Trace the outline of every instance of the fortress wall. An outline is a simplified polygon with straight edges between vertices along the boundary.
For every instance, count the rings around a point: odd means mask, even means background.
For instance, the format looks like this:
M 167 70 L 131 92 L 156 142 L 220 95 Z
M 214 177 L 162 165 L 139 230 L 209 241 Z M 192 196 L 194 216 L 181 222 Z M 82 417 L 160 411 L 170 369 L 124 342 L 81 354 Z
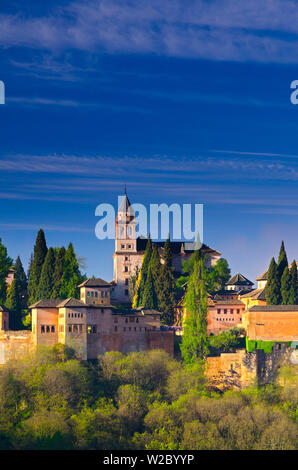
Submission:
M 33 340 L 32 332 L 27 330 L 17 331 L 7 330 L 9 331 L 0 331 L 0 365 L 10 360 L 19 359 L 25 356 L 34 349 L 35 346 Z
M 109 351 L 119 351 L 125 354 L 130 352 L 151 350 L 152 349 L 163 349 L 172 356 L 174 355 L 174 334 L 170 331 L 148 331 L 135 334 L 134 332 L 108 333 L 101 333 L 97 336 L 92 336 L 88 337 L 88 358 L 92 359 L 96 359 L 99 355 Z
M 253 353 L 247 353 L 245 349 L 241 349 L 233 353 L 222 353 L 220 356 L 207 358 L 206 373 L 209 384 L 221 390 L 234 389 L 239 390 L 253 384 L 256 379 L 256 373 L 257 369 L 256 364 L 256 358 Z
M 272 353 L 266 353 L 262 350 L 256 350 L 250 354 L 244 349 L 240 349 L 233 353 L 224 353 L 219 356 L 207 358 L 206 373 L 209 384 L 221 390 L 225 390 L 230 388 L 240 390 L 251 385 L 264 385 L 276 380 L 281 366 L 286 365 L 294 364 L 296 355 L 294 350 L 285 345 L 274 345 Z

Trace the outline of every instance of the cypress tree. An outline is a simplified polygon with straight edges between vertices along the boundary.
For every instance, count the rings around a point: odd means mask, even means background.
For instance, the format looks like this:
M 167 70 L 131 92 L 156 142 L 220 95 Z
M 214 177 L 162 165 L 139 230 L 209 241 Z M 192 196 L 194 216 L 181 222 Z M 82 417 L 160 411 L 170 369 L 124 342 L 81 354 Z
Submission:
M 278 263 L 278 273 L 280 281 L 285 269 L 285 267 L 288 267 L 288 262 L 284 244 L 284 241 L 282 241 L 279 254 Z
M 27 277 L 25 272 L 21 261 L 20 256 L 18 256 L 15 263 L 14 268 L 14 277 L 18 282 L 21 290 L 26 290 L 27 288 Z
M 55 256 L 54 251 L 52 247 L 50 247 L 45 258 L 42 268 L 40 280 L 37 290 L 37 300 L 46 299 L 50 298 L 53 290 L 54 278 L 53 280 L 54 275 L 55 263 Z
M 283 273 L 281 280 L 281 292 L 282 304 L 285 305 L 289 304 L 290 294 L 291 281 L 290 274 L 288 266 L 286 266 Z
M 267 305 L 278 305 L 281 303 L 280 284 L 279 274 L 277 265 L 274 258 L 272 258 L 269 268 L 268 272 L 266 288 L 265 292 Z
M 79 298 L 79 290 L 78 286 L 82 278 L 82 276 L 79 269 L 79 265 L 76 257 L 72 243 L 69 243 L 68 247 L 65 254 L 64 260 L 63 273 L 61 281 L 60 297 L 63 299 L 69 298 L 70 297 Z
M 194 267 L 188 283 L 187 291 L 185 297 L 185 301 L 186 317 L 184 321 L 181 348 L 182 357 L 186 363 L 192 363 L 198 358 L 203 359 L 208 353 L 207 328 L 208 302 L 206 284 L 204 263 L 202 259 L 200 259 L 195 261 Z
M 150 266 L 150 268 L 153 278 L 155 286 L 155 290 L 157 286 L 157 282 L 160 275 L 161 270 L 161 266 L 160 257 L 157 246 L 155 244 L 152 249 L 152 252 L 150 260 L 148 270 Z
M 11 330 L 18 330 L 22 328 L 22 309 L 20 293 L 20 287 L 18 281 L 14 279 L 8 291 L 6 303 L 5 304 L 9 311 L 9 326 Z
M 13 261 L 7 254 L 7 250 L 0 238 L 0 304 L 5 304 L 7 292 L 6 277 L 7 279 L 8 272 L 12 265 Z
M 29 304 L 31 304 L 38 300 L 37 298 L 37 294 L 42 268 L 47 252 L 47 247 L 44 233 L 42 229 L 40 229 L 37 235 L 36 242 L 34 248 L 34 252 L 32 264 L 30 270 L 30 276 L 28 286 Z
M 288 302 L 290 305 L 294 305 L 298 304 L 298 296 L 297 277 L 297 265 L 295 260 L 293 260 L 290 271 L 290 291 L 289 295 Z
M 143 302 L 142 306 L 148 308 L 152 309 L 156 309 L 158 308 L 158 304 L 157 297 L 154 284 L 154 278 L 152 272 L 151 265 L 149 265 L 148 273 L 146 279 L 146 280 L 143 297 Z
M 143 298 L 146 281 L 149 267 L 149 265 L 152 253 L 152 243 L 151 238 L 149 233 L 149 237 L 146 246 L 146 248 L 139 275 L 139 277 L 137 283 L 137 288 L 136 293 L 133 300 L 133 308 L 141 306 L 143 306 Z
M 174 322 L 174 308 L 176 304 L 175 289 L 175 282 L 172 270 L 172 255 L 170 241 L 169 236 L 164 246 L 163 258 L 164 262 L 161 266 L 160 275 L 158 279 L 157 285 L 158 305 L 158 309 L 161 313 L 161 324 L 172 325 Z
M 53 278 L 53 287 L 51 295 L 51 298 L 58 298 L 60 294 L 62 277 L 63 275 L 63 268 L 64 260 L 66 252 L 64 245 L 63 247 L 61 247 L 56 255 L 55 262 L 55 266 Z

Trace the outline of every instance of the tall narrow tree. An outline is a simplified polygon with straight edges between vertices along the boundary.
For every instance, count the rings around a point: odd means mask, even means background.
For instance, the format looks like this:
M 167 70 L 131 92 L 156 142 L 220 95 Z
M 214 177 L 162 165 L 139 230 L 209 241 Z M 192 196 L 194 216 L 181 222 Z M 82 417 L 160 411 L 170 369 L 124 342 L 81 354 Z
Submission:
M 163 264 L 161 265 L 160 274 L 157 283 L 158 309 L 161 313 L 161 323 L 167 325 L 172 325 L 174 322 L 174 309 L 176 304 L 175 287 L 175 282 L 172 269 L 172 255 L 171 248 L 170 239 L 169 236 L 164 246 L 163 257 Z
M 18 279 L 19 285 L 21 290 L 26 290 L 27 288 L 27 277 L 25 272 L 21 261 L 20 256 L 18 256 L 14 265 L 14 277 L 17 281 Z
M 280 282 L 278 268 L 274 258 L 272 258 L 268 271 L 266 288 L 265 292 L 267 305 L 277 305 L 281 304 Z
M 5 304 L 9 311 L 9 325 L 11 330 L 18 330 L 22 328 L 22 309 L 20 291 L 20 287 L 18 281 L 14 279 L 8 291 L 6 302 Z
M 146 246 L 146 248 L 139 275 L 136 288 L 136 293 L 133 299 L 133 308 L 141 306 L 143 306 L 143 298 L 146 281 L 148 272 L 149 265 L 152 253 L 152 243 L 151 238 L 149 233 L 149 237 Z
M 285 249 L 284 242 L 283 240 L 281 243 L 281 244 L 278 261 L 278 273 L 280 281 L 281 283 L 281 278 L 284 272 L 286 266 L 287 268 L 288 264 L 288 261 Z
M 42 229 L 40 229 L 37 235 L 36 242 L 34 248 L 34 252 L 33 259 L 30 271 L 30 276 L 28 285 L 29 305 L 37 301 L 37 292 L 40 280 L 41 273 L 43 264 L 47 253 L 47 247 L 44 233 Z
M 208 301 L 207 295 L 204 263 L 202 259 L 195 261 L 194 267 L 188 283 L 187 291 L 185 297 L 185 305 L 186 315 L 183 326 L 183 334 L 181 348 L 182 357 L 186 363 L 193 363 L 197 358 L 204 359 L 208 352 L 207 329 Z
M 64 246 L 62 247 L 61 247 L 56 255 L 55 262 L 55 266 L 53 278 L 53 287 L 51 295 L 51 298 L 59 298 L 61 288 L 61 284 L 63 275 L 63 268 L 66 251 Z
M 37 300 L 46 299 L 50 298 L 53 290 L 54 278 L 55 260 L 55 256 L 54 251 L 52 247 L 50 247 L 45 258 L 42 269 L 41 274 L 40 281 L 37 290 Z
M 69 243 L 68 247 L 65 254 L 63 269 L 63 275 L 61 281 L 60 298 L 65 299 L 70 297 L 79 298 L 80 295 L 78 286 L 82 278 L 79 268 L 78 262 L 72 243 Z
M 297 281 L 298 283 L 297 276 L 297 265 L 295 260 L 292 261 L 290 272 L 290 289 L 288 301 L 289 304 L 294 305 L 298 304 L 298 290 Z
M 283 273 L 281 280 L 281 302 L 284 306 L 285 305 L 289 304 L 290 296 L 291 281 L 290 274 L 288 266 L 286 266 Z
M 6 299 L 7 291 L 6 279 L 8 274 L 9 269 L 12 267 L 13 259 L 8 256 L 6 247 L 5 247 L 0 238 L 0 303 L 4 304 Z
M 143 301 L 142 306 L 148 308 L 153 309 L 157 309 L 158 307 L 158 303 L 154 282 L 154 277 L 153 277 L 151 265 L 149 264 L 148 272 L 147 275 L 146 280 L 143 297 Z

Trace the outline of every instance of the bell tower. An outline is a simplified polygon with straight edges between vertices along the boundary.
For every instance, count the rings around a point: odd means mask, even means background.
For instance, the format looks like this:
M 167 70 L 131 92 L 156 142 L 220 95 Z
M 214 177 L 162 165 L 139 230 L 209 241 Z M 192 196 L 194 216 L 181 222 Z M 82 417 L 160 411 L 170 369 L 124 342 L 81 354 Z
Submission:
M 122 200 L 118 210 L 116 218 L 115 237 L 115 252 L 136 252 L 137 247 L 136 244 L 136 230 L 135 215 L 130 202 L 127 195 L 125 186 L 125 194 Z
M 114 260 L 114 281 L 115 285 L 112 297 L 123 302 L 130 302 L 130 287 L 131 277 L 134 275 L 136 266 L 140 264 L 141 260 L 137 252 L 136 226 L 135 215 L 127 195 L 125 186 L 125 193 L 120 203 L 116 218 L 115 227 L 115 251 L 113 256 Z

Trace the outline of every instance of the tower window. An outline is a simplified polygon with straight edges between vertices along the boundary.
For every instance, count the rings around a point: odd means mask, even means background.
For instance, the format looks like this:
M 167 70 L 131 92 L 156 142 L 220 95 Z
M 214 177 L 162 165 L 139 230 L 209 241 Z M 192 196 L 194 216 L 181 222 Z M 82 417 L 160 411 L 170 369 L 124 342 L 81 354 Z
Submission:
M 125 266 L 124 271 L 127 272 L 128 272 L 128 266 Z
M 129 293 L 128 289 L 125 289 L 125 296 L 128 296 L 129 294 Z

